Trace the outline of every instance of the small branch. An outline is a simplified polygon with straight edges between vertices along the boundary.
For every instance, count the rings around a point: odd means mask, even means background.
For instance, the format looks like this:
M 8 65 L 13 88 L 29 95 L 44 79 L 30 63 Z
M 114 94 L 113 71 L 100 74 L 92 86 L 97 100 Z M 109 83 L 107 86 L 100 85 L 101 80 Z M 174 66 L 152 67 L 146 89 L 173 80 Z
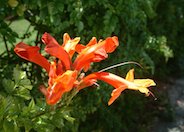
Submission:
M 7 37 L 3 36 L 3 39 L 7 53 L 9 59 L 10 57 L 9 51 L 7 43 L 6 38 Z
M 62 103 L 58 104 L 55 108 L 54 106 L 50 108 L 52 109 L 45 111 L 39 113 L 31 118 L 32 120 L 32 121 L 36 118 L 51 112 L 54 110 L 56 110 L 54 111 L 60 110 L 64 108 L 68 107 L 74 97 L 78 92 L 78 90 L 76 89 L 72 90 L 74 91 L 70 91 L 72 92 L 69 97 L 65 100 L 62 102 L 66 102 L 64 104 Z
M 31 118 L 32 121 L 38 117 L 39 117 L 48 113 L 52 112 L 53 110 L 53 108 L 51 106 L 51 109 L 46 111 L 41 112 L 36 115 L 32 117 Z M 59 110 L 65 106 L 57 106 L 54 110 Z
M 35 42 L 36 46 L 38 45 L 39 41 L 39 33 L 40 35 L 39 30 L 37 33 Z
M 23 41 L 26 37 L 27 33 L 28 33 L 31 26 L 31 23 L 26 30 L 23 37 L 22 37 L 21 41 Z

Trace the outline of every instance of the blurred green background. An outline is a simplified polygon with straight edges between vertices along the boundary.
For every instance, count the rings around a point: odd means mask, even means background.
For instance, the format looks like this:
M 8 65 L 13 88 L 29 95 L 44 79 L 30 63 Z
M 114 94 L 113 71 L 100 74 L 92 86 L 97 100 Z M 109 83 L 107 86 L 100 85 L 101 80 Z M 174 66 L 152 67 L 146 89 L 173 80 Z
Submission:
M 167 83 L 167 79 L 182 77 L 184 74 L 184 36 L 184 2 L 180 0 L 117 0 L 113 1 L 109 0 L 69 0 L 65 1 L 59 0 L 52 0 L 48 1 L 42 0 L 0 0 L 0 81 L 0 130 L 7 132 L 18 131 L 37 131 L 41 132 L 60 131 L 92 131 L 96 132 L 117 131 L 121 131 L 125 132 L 136 131 L 142 132 L 149 131 L 155 118 L 158 117 L 165 121 L 169 121 L 173 119 L 173 114 L 166 93 L 162 87 L 162 83 Z M 73 38 L 77 36 L 81 37 L 81 43 L 86 44 L 94 36 L 101 39 L 114 35 L 118 36 L 120 44 L 116 51 L 109 55 L 109 58 L 100 63 L 94 63 L 92 71 L 96 71 L 117 63 L 128 61 L 136 61 L 142 65 L 143 69 L 133 65 L 126 65 L 109 71 L 124 77 L 130 68 L 136 68 L 135 74 L 137 78 L 153 78 L 158 85 L 151 90 L 159 100 L 155 101 L 152 97 L 145 98 L 145 96 L 135 91 L 125 91 L 118 100 L 109 107 L 107 103 L 113 88 L 101 82 L 99 88 L 91 87 L 83 90 L 72 100 L 71 104 L 61 107 L 51 108 L 45 104 L 43 95 L 39 92 L 38 88 L 41 83 L 47 83 L 47 77 L 40 67 L 21 59 L 14 53 L 13 48 L 18 42 L 23 41 L 31 45 L 38 45 L 42 47 L 41 37 L 44 32 L 51 33 L 62 45 L 62 36 L 66 31 Z

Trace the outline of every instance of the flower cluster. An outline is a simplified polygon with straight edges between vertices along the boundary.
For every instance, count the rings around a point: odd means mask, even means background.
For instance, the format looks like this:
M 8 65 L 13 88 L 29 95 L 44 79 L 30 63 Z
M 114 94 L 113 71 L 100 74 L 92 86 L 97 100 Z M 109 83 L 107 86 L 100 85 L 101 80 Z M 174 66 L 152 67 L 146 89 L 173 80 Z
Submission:
M 113 52 L 119 44 L 118 39 L 116 36 L 106 38 L 105 40 L 101 40 L 97 41 L 97 40 L 94 36 L 87 45 L 79 44 L 80 38 L 78 37 L 71 39 L 69 35 L 66 32 L 63 36 L 63 43 L 61 46 L 49 33 L 44 33 L 42 37 L 42 41 L 45 45 L 45 51 L 52 56 L 58 58 L 51 62 L 50 62 L 43 56 L 39 52 L 40 48 L 37 46 L 30 46 L 22 42 L 21 42 L 16 45 L 14 50 L 17 55 L 26 60 L 30 61 L 39 65 L 44 68 L 47 72 L 49 77 L 48 82 L 48 88 L 42 87 L 40 88 L 41 92 L 45 95 L 46 101 L 49 105 L 53 105 L 57 103 L 61 99 L 63 94 L 70 91 L 74 88 L 79 91 L 83 89 L 92 85 L 96 84 L 97 80 L 101 80 L 111 85 L 115 88 L 112 92 L 111 97 L 108 103 L 110 105 L 120 96 L 121 92 L 127 89 L 138 90 L 142 93 L 149 95 L 149 90 L 147 87 L 156 85 L 154 81 L 150 79 L 134 79 L 134 70 L 132 69 L 128 72 L 125 78 L 123 78 L 114 74 L 102 71 L 92 73 L 84 77 L 84 72 L 87 72 L 89 70 L 91 63 L 95 62 L 99 62 L 107 58 L 109 53 Z M 75 59 L 72 63 L 73 57 L 75 53 L 77 54 Z

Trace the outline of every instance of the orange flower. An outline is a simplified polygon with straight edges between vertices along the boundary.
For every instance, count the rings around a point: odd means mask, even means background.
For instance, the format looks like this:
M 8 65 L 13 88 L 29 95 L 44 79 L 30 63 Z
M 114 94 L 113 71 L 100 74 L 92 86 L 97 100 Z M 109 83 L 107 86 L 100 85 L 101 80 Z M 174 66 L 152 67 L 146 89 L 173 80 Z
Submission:
M 111 97 L 108 103 L 110 105 L 119 97 L 122 91 L 126 89 L 137 90 L 149 96 L 149 90 L 147 87 L 155 85 L 154 81 L 150 79 L 134 79 L 134 71 L 133 69 L 128 72 L 125 79 L 111 73 L 105 72 L 97 72 L 89 74 L 85 78 L 85 74 L 80 72 L 83 70 L 87 72 L 92 62 L 99 62 L 107 58 L 109 53 L 113 52 L 119 44 L 117 36 L 109 37 L 104 40 L 97 41 L 94 36 L 87 45 L 78 44 L 81 38 L 77 37 L 72 40 L 66 32 L 63 36 L 63 43 L 61 46 L 49 33 L 43 33 L 42 40 L 45 45 L 46 43 L 45 51 L 51 55 L 57 58 L 56 60 L 50 63 L 39 53 L 40 48 L 37 46 L 29 46 L 22 42 L 16 45 L 14 50 L 16 54 L 22 58 L 35 63 L 43 67 L 47 72 L 49 77 L 48 82 L 48 88 L 45 88 L 45 86 L 40 86 L 40 91 L 46 96 L 46 101 L 49 105 L 53 105 L 57 103 L 61 98 L 64 93 L 71 91 L 71 89 L 76 88 L 78 91 L 86 87 L 96 84 L 97 80 L 101 80 L 111 85 L 115 88 L 112 92 Z M 72 58 L 75 52 L 79 54 L 72 64 Z
M 110 99 L 108 103 L 108 105 L 111 105 L 119 96 L 124 89 L 123 88 L 123 87 L 131 90 L 137 90 L 141 92 L 142 93 L 146 94 L 146 96 L 148 96 L 150 92 L 148 88 L 146 87 L 154 86 L 156 85 L 154 81 L 150 79 L 134 79 L 134 69 L 132 69 L 127 73 L 125 81 L 122 77 L 122 79 L 118 78 L 123 82 L 124 80 L 124 85 L 125 83 L 126 87 L 125 86 L 117 88 L 116 90 L 115 88 L 111 94 L 112 97 Z M 114 76 L 115 75 L 111 76 L 111 77 L 115 76 L 113 77 L 116 77 L 116 75 Z
M 154 86 L 156 85 L 154 81 L 150 79 L 134 79 L 133 69 L 127 73 L 126 79 L 123 78 L 118 76 L 111 73 L 105 72 L 98 72 L 90 74 L 81 80 L 78 86 L 79 91 L 80 90 L 84 88 L 92 85 L 96 83 L 98 78 L 98 80 L 100 80 L 104 81 L 109 84 L 113 86 L 115 88 L 112 92 L 111 97 L 108 103 L 108 105 L 110 105 L 120 96 L 121 92 L 125 90 L 125 89 L 138 90 L 141 92 L 147 94 L 145 95 L 149 95 L 149 89 L 146 87 Z
M 57 76 L 56 71 L 56 64 L 57 63 L 53 62 L 51 64 L 49 75 L 49 80 L 48 82 L 49 86 L 46 90 L 43 86 L 41 87 L 40 88 L 41 92 L 45 95 L 47 103 L 50 105 L 53 105 L 57 103 L 65 92 L 69 92 L 72 89 L 77 77 L 77 71 L 74 71 L 68 70 L 61 75 Z
M 56 57 L 56 58 L 60 59 L 60 60 L 65 68 L 65 70 L 67 70 L 71 68 L 71 61 L 69 55 L 64 49 L 63 47 L 59 45 L 57 41 L 49 34 L 48 33 L 44 33 L 44 35 L 42 37 L 43 44 L 44 43 L 46 44 L 45 51 L 51 55 Z
M 69 33 L 65 33 L 63 36 L 63 44 L 62 45 L 66 52 L 69 54 L 70 58 L 72 58 L 72 57 L 75 52 L 76 46 L 79 42 L 80 41 L 80 37 L 77 37 L 73 39 L 71 39 L 69 35 L 67 34 Z
M 119 44 L 118 42 L 118 38 L 114 36 L 115 37 L 110 37 L 103 41 L 96 42 L 96 38 L 92 38 L 92 39 L 88 44 L 88 45 L 82 47 L 81 45 L 79 49 L 81 50 L 81 51 L 75 60 L 73 66 L 75 70 L 81 71 L 84 67 L 84 71 L 86 71 L 88 70 L 91 63 L 94 62 L 100 62 L 102 60 L 106 59 L 108 57 L 107 53 L 110 53 L 114 51 Z
M 30 61 L 39 65 L 42 67 L 49 73 L 49 69 L 50 65 L 46 58 L 43 57 L 39 52 L 40 48 L 37 46 L 30 46 L 22 42 L 21 42 L 16 45 L 14 50 L 17 55 L 22 58 L 26 60 Z

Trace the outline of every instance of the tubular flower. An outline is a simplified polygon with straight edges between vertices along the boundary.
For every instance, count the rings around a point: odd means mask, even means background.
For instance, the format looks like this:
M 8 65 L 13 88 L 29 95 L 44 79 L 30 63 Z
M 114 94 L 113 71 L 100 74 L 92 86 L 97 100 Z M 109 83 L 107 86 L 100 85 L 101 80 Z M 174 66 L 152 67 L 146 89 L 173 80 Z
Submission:
M 40 91 L 45 95 L 46 101 L 49 105 L 54 105 L 58 103 L 64 93 L 69 92 L 74 88 L 75 88 L 79 91 L 86 87 L 93 85 L 99 80 L 101 80 L 111 85 L 115 88 L 112 92 L 111 97 L 108 103 L 108 105 L 112 104 L 120 95 L 125 89 L 138 90 L 143 93 L 149 96 L 149 90 L 147 87 L 155 85 L 154 81 L 150 79 L 134 79 L 134 71 L 133 69 L 128 72 L 125 79 L 114 74 L 106 72 L 98 72 L 92 73 L 86 76 L 80 71 L 88 71 L 89 68 L 92 62 L 99 62 L 107 58 L 109 53 L 113 52 L 119 44 L 117 36 L 109 37 L 104 40 L 97 41 L 97 40 L 94 36 L 87 45 L 79 44 L 80 38 L 78 37 L 71 39 L 69 35 L 66 32 L 63 36 L 63 43 L 61 46 L 49 33 L 43 33 L 42 40 L 45 45 L 45 51 L 52 56 L 56 57 L 57 59 L 50 62 L 39 53 L 40 48 L 37 46 L 30 46 L 22 42 L 17 44 L 14 50 L 16 54 L 22 58 L 37 64 L 44 68 L 47 71 L 49 79 L 48 80 L 48 87 L 46 88 L 42 84 L 40 87 Z M 75 53 L 77 54 L 76 58 L 72 64 L 72 58 Z
M 99 41 L 97 44 L 96 39 L 97 38 L 92 38 L 92 40 L 85 46 L 87 47 L 83 47 L 83 48 L 79 54 L 74 62 L 74 64 L 73 64 L 75 69 L 79 71 L 83 69 L 81 68 L 86 68 L 83 70 L 87 71 L 89 67 L 89 65 L 93 62 L 100 62 L 102 60 L 106 59 L 108 57 L 107 53 L 110 53 L 114 51 L 119 44 L 118 42 L 118 38 L 114 36 L 115 37 L 110 37 L 103 41 Z
M 77 77 L 77 71 L 74 71 L 68 70 L 61 75 L 57 76 L 56 71 L 56 66 L 55 62 L 52 62 L 51 65 L 49 75 L 49 79 L 48 81 L 49 87 L 46 89 L 42 86 L 40 89 L 43 94 L 45 95 L 47 103 L 51 105 L 56 104 L 60 99 L 65 92 L 69 92 L 73 87 L 74 84 Z
M 71 39 L 69 35 L 67 34 L 69 33 L 65 33 L 63 36 L 63 44 L 62 45 L 66 52 L 69 54 L 70 58 L 72 58 L 72 57 L 75 52 L 75 48 L 78 43 L 79 43 L 80 39 L 80 37 L 77 37 L 73 39 Z
M 22 42 L 21 42 L 17 44 L 14 50 L 17 55 L 22 58 L 29 61 L 37 64 L 44 68 L 48 73 L 49 71 L 49 69 L 50 65 L 46 58 L 43 57 L 39 52 L 40 48 L 37 46 L 30 46 Z
M 105 72 L 98 72 L 90 74 L 84 78 L 83 79 L 78 86 L 79 91 L 80 90 L 84 88 L 92 85 L 96 83 L 98 81 L 96 80 L 101 80 L 111 85 L 115 88 L 112 92 L 111 95 L 112 96 L 107 104 L 110 105 L 120 96 L 121 92 L 125 90 L 125 89 L 138 90 L 142 93 L 146 93 L 144 94 L 149 95 L 149 89 L 146 87 L 154 86 L 156 85 L 154 81 L 150 79 L 134 79 L 134 71 L 132 68 L 127 74 L 126 79 L 123 78 L 118 76 L 111 73 Z
M 42 40 L 45 45 L 46 43 L 45 51 L 51 55 L 59 59 L 60 59 L 60 60 L 65 68 L 67 70 L 71 68 L 71 61 L 69 55 L 64 49 L 50 34 L 46 33 L 44 33 L 42 37 Z

